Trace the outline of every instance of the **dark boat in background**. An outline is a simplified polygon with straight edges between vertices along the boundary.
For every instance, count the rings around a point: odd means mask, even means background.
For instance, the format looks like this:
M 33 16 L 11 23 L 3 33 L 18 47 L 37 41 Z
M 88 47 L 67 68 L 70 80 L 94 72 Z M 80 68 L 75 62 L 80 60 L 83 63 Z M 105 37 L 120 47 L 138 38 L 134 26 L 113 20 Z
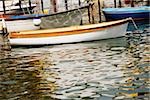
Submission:
M 139 7 L 133 7 L 119 8 L 107 8 L 103 9 L 103 12 L 107 21 L 116 20 L 127 18 L 131 17 L 135 20 L 148 20 L 149 19 L 150 11 L 150 7 L 148 6 L 143 6 Z

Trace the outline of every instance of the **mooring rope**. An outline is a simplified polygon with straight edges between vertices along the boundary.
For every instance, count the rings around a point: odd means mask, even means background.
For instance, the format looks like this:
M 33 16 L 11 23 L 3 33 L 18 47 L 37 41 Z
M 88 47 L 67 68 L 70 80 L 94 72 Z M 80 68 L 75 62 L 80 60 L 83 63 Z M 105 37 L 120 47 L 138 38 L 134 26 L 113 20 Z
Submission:
M 135 22 L 132 17 L 128 18 L 131 20 L 135 28 L 138 30 L 138 28 Z

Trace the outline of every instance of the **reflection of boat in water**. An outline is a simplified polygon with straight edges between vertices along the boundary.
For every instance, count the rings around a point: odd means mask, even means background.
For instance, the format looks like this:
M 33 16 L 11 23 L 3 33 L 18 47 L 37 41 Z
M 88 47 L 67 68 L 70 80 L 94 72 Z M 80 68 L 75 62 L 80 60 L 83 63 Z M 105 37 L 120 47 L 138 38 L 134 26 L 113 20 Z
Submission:
M 103 9 L 104 14 L 106 18 L 106 20 L 110 21 L 111 20 L 115 20 L 127 18 L 131 17 L 135 20 L 138 20 L 149 19 L 150 11 L 150 7 L 146 6 L 142 6 L 140 7 L 133 7 L 119 8 L 107 8 Z
M 3 50 L 1 51 L 0 49 L 0 61 L 1 61 L 0 65 L 3 70 L 1 70 L 1 75 L 0 77 L 1 83 L 0 83 L 2 87 L 0 90 L 1 94 L 0 98 L 1 100 L 5 100 L 7 96 L 7 99 L 16 98 L 20 98 L 24 100 L 31 98 L 33 99 L 31 100 L 38 100 L 40 97 L 42 100 L 45 95 L 46 97 L 46 98 L 50 98 L 47 100 L 54 100 L 49 96 L 50 97 L 46 96 L 48 94 L 52 94 L 57 86 L 55 82 L 48 81 L 46 80 L 52 76 L 52 74 L 49 74 L 45 75 L 44 70 L 42 70 L 40 69 L 44 67 L 42 66 L 48 66 L 45 64 L 47 64 L 45 60 L 41 59 L 41 57 L 37 54 L 26 54 L 22 48 L 22 53 L 25 53 L 26 56 L 23 54 L 15 56 L 11 55 L 12 58 L 10 60 L 6 55 L 6 53 L 9 54 L 11 53 L 8 51 Z M 21 91 L 26 91 L 23 95 Z M 49 72 L 49 73 L 53 73 L 54 76 L 54 73 L 50 71 Z M 22 66 L 16 66 L 18 65 L 24 65 Z M 11 93 L 10 92 L 10 91 L 15 91 Z M 12 66 L 10 67 L 8 69 L 8 66 Z M 28 52 L 30 52 L 29 50 Z M 17 53 L 16 51 L 15 53 Z M 19 61 L 18 59 L 19 57 Z M 13 70 L 14 69 L 16 70 Z M 24 84 L 25 83 L 27 84 Z M 19 95 L 16 95 L 17 94 Z
M 120 37 L 125 36 L 126 31 L 127 29 L 128 23 L 130 19 L 125 19 L 116 21 L 108 22 L 97 24 L 86 25 L 78 26 L 67 27 L 61 28 L 52 29 L 42 30 L 29 31 L 21 32 L 11 33 L 9 37 L 10 37 L 10 41 L 11 45 L 40 45 L 53 44 L 70 43 L 77 42 L 88 41 L 104 39 Z

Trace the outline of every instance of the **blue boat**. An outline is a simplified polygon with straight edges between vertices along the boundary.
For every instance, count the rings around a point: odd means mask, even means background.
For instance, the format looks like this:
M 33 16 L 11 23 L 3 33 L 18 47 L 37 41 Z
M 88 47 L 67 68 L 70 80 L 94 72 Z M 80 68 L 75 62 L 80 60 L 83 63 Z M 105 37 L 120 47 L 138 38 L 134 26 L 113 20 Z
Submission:
M 116 20 L 127 18 L 131 17 L 135 20 L 146 20 L 144 19 L 148 20 L 147 19 L 149 20 L 150 14 L 150 7 L 148 6 L 141 6 L 139 7 L 133 7 L 119 8 L 107 8 L 103 9 L 103 12 L 107 21 Z

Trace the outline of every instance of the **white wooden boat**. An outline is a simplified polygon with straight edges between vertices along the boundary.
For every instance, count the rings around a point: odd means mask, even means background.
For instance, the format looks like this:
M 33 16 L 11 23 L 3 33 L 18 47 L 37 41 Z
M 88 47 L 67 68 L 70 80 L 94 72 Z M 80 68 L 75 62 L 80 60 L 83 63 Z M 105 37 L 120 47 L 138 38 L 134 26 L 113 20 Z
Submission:
M 6 22 L 6 27 L 7 25 L 8 32 L 16 32 L 20 31 L 33 30 L 40 29 L 40 26 L 35 26 L 33 22 L 33 19 L 36 18 L 36 15 L 29 14 L 32 12 L 29 10 L 32 10 L 35 6 L 36 8 L 36 4 L 31 3 L 31 5 L 27 2 L 26 1 L 22 1 L 22 3 L 20 2 L 19 4 L 19 0 L 11 0 L 9 1 L 5 0 L 3 3 L 1 0 L 0 5 L 1 3 L 0 8 L 0 18 L 4 18 Z M 5 7 L 5 11 L 4 9 Z M 28 14 L 26 14 L 27 12 Z M 25 15 L 22 15 L 23 14 Z
M 9 32 L 18 32 L 23 31 L 36 30 L 41 28 L 43 29 L 50 28 L 50 26 L 54 26 L 52 28 L 68 26 L 79 25 L 81 21 L 81 14 L 80 16 L 81 11 L 80 11 L 81 9 L 84 13 L 85 11 L 84 9 L 88 10 L 86 9 L 91 5 L 90 3 L 83 6 L 80 6 L 74 9 L 70 9 L 62 12 L 59 12 L 51 14 L 48 13 L 46 14 L 41 13 L 41 8 L 39 7 L 43 4 L 39 5 L 41 4 L 37 1 L 35 1 L 33 2 L 37 4 L 33 4 L 32 5 L 31 0 L 24 1 L 20 0 L 16 0 L 16 4 L 15 2 L 13 7 L 12 4 L 9 4 L 9 6 L 11 6 L 11 8 L 10 8 L 4 4 L 6 3 L 7 4 L 5 1 L 1 2 L 0 3 L 4 6 L 0 8 L 0 12 L 3 11 L 4 15 L 3 13 L 1 17 L 0 15 L 0 18 L 4 18 L 5 19 L 8 31 Z M 15 10 L 19 10 L 24 14 L 13 13 L 15 14 L 9 14 L 5 12 L 13 11 Z M 31 8 L 35 8 L 31 11 L 34 11 L 34 14 L 30 12 Z M 29 8 L 27 9 L 26 9 L 28 13 L 26 14 L 24 10 L 25 8 Z M 14 0 L 10 0 L 12 1 L 14 2 Z M 58 18 L 59 17 L 61 18 Z M 66 20 L 63 20 L 64 19 Z
M 6 18 L 5 19 L 8 30 L 8 32 L 18 32 L 23 31 L 36 30 L 41 28 L 43 29 L 61 27 L 67 26 L 80 25 L 81 21 L 81 16 L 80 14 L 82 10 L 83 14 L 87 8 L 90 6 L 88 5 L 84 5 L 86 6 L 81 6 L 81 7 L 65 11 L 52 14 L 34 14 L 18 15 L 6 15 L 2 18 Z
M 106 22 L 98 24 L 85 25 L 79 26 L 66 27 L 62 28 L 50 29 L 42 30 L 30 31 L 18 32 L 14 33 L 10 33 L 10 35 L 9 36 L 11 45 L 41 45 L 54 44 L 71 43 L 77 42 L 88 41 L 104 39 L 120 37 L 125 36 L 126 31 L 127 29 L 128 23 L 130 19 L 128 18 L 129 19 L 125 19 L 116 21 Z

